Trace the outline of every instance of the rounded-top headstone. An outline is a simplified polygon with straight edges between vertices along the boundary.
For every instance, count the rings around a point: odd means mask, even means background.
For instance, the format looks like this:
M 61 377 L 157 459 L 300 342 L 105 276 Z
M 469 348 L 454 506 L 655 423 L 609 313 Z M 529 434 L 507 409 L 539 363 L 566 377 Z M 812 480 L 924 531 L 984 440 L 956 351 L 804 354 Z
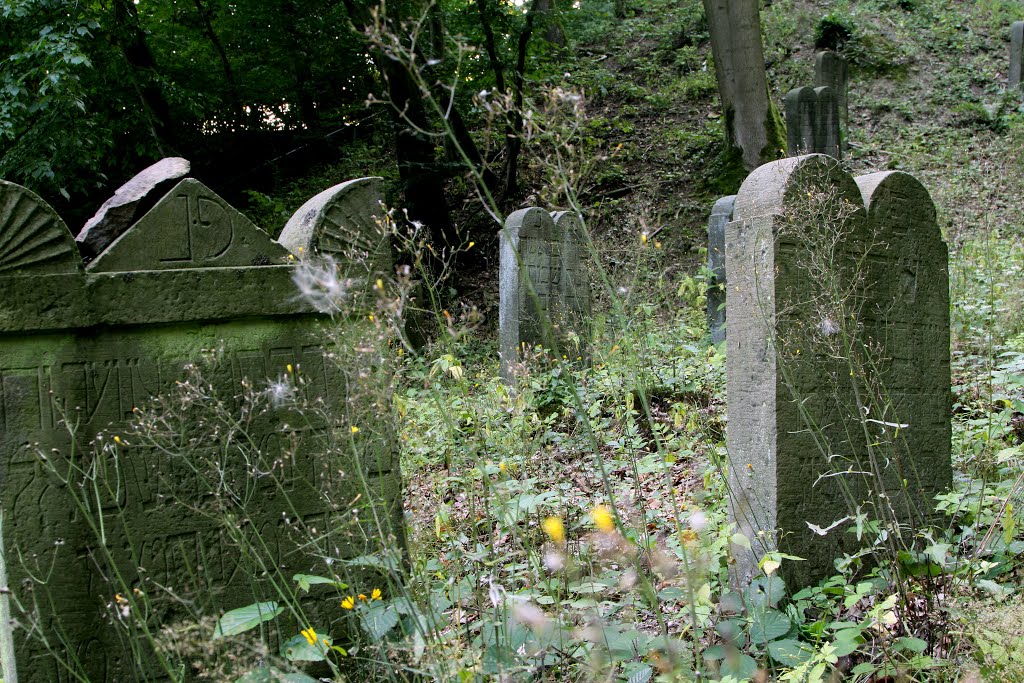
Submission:
M 299 259 L 314 255 L 329 255 L 344 263 L 364 263 L 368 274 L 390 274 L 392 266 L 390 242 L 380 223 L 384 213 L 382 179 L 378 177 L 368 177 L 348 181 L 334 186 L 312 197 L 296 211 L 286 224 L 277 241 Z
M 12 276 L 78 272 L 82 270 L 82 262 L 72 234 L 64 222 L 44 200 L 29 190 L 16 184 L 0 180 L 0 276 Z
M 190 172 L 190 161 L 179 157 L 168 157 L 160 160 L 137 174 L 118 189 L 85 224 L 76 238 L 83 257 L 91 258 L 102 252 L 151 208 L 180 179 Z

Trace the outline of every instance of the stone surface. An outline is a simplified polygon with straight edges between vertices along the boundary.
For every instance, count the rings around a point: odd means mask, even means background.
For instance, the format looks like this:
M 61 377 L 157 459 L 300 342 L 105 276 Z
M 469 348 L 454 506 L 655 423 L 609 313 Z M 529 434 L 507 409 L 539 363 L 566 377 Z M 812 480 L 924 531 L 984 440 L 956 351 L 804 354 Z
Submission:
M 579 214 L 568 211 L 551 213 L 557 230 L 561 235 L 559 295 L 553 321 L 556 327 L 555 332 L 558 336 L 562 352 L 570 357 L 580 359 L 589 357 L 589 346 L 592 312 L 590 275 L 586 267 L 588 259 L 588 244 L 583 221 Z
M 261 265 L 285 263 L 289 252 L 199 181 L 186 178 L 169 192 L 127 232 L 113 242 L 87 266 L 90 272 L 111 272 Z
M 826 154 L 837 159 L 841 158 L 840 137 L 836 97 L 830 87 L 803 87 L 790 90 L 785 99 L 785 114 L 787 129 L 787 148 L 790 156 L 812 153 Z
M 293 254 L 300 258 L 316 254 L 328 255 L 340 262 L 363 267 L 364 273 L 350 273 L 350 277 L 392 275 L 391 247 L 388 238 L 379 223 L 384 213 L 382 179 L 374 177 L 347 181 L 318 194 L 301 206 L 286 224 L 278 241 Z
M 830 87 L 836 99 L 841 142 L 843 151 L 847 150 L 847 141 L 849 120 L 848 107 L 848 65 L 846 60 L 836 52 L 830 51 L 824 51 L 817 54 L 815 68 L 815 82 L 816 86 Z
M 718 199 L 712 209 L 708 224 L 708 266 L 711 276 L 707 292 L 707 320 L 712 343 L 718 344 L 726 339 L 726 317 L 725 300 L 727 289 L 727 282 L 725 256 L 726 247 L 725 234 L 726 225 L 732 220 L 735 194 Z
M 1009 88 L 1021 88 L 1022 84 L 1022 76 L 1024 76 L 1024 21 L 1019 21 L 1012 24 L 1010 32 L 1011 39 L 1010 60 L 1008 79 L 1008 84 Z
M 3 482 L 3 554 L 12 594 L 1 596 L 19 626 L 0 629 L 4 641 L 14 643 L 20 682 L 72 681 L 37 637 L 29 637 L 23 627 L 35 621 L 58 655 L 94 683 L 137 680 L 117 617 L 123 586 L 108 581 L 114 569 L 150 600 L 150 624 L 156 628 L 192 618 L 194 608 L 210 616 L 260 600 L 277 599 L 272 580 L 288 586 L 294 573 L 329 573 L 325 558 L 341 559 L 379 550 L 377 523 L 401 545 L 401 491 L 390 408 L 387 342 L 361 311 L 332 321 L 295 295 L 294 266 L 269 263 L 223 268 L 215 257 L 176 261 L 178 269 L 151 268 L 169 247 L 168 241 L 135 239 L 133 233 L 151 234 L 157 221 L 133 225 L 109 250 L 134 245 L 117 256 L 117 272 L 84 271 L 61 257 L 55 273 L 30 263 L 0 272 L 6 295 L 0 303 L 0 477 Z M 302 601 L 303 627 L 284 614 L 279 625 L 288 637 L 311 623 L 325 627 L 337 620 L 337 599 L 315 600 L 312 593 Z M 190 440 L 190 428 L 221 410 L 245 430 L 210 442 Z M 103 544 L 75 502 L 82 481 L 92 496 L 85 501 L 104 516 Z M 168 419 L 169 444 L 137 428 L 135 411 Z M 268 565 L 255 567 L 239 547 L 258 531 L 266 544 Z M 44 205 L 34 211 L 52 226 L 52 212 Z M 211 202 L 222 222 L 226 205 Z M 193 241 L 198 256 L 211 242 Z M 245 236 L 231 214 L 234 237 Z M 199 187 L 184 198 L 204 197 Z M 0 235 L 17 233 L 5 223 Z
M 87 259 L 91 259 L 101 252 L 151 208 L 179 179 L 185 177 L 190 170 L 190 161 L 179 157 L 163 158 L 139 173 L 119 188 L 115 192 L 83 226 L 76 239 L 82 254 Z
M 823 536 L 809 528 L 826 529 L 860 509 L 872 518 L 909 524 L 924 521 L 932 512 L 933 496 L 951 484 L 950 433 L 949 303 L 947 254 L 928 193 L 913 177 L 896 171 L 852 178 L 827 156 L 807 155 L 770 163 L 755 170 L 742 184 L 726 234 L 729 283 L 727 357 L 728 442 L 731 515 L 740 530 L 752 540 L 753 552 L 736 547 L 735 580 L 746 583 L 758 573 L 757 562 L 765 551 L 775 549 L 804 558 L 805 562 L 784 562 L 782 572 L 791 590 L 814 582 L 833 571 L 833 559 L 854 548 L 847 519 Z
M 80 271 L 82 266 L 75 243 L 67 227 L 57 214 L 39 197 L 25 188 L 9 182 L 0 180 L 0 277 L 13 273 L 49 274 L 54 273 L 74 273 Z
M 586 243 L 582 218 L 566 211 L 552 214 L 536 207 L 518 210 L 507 217 L 504 231 L 499 232 L 500 252 L 499 299 L 499 348 L 502 378 L 511 383 L 523 349 L 540 345 L 566 356 L 587 357 L 590 332 L 590 285 L 584 266 Z

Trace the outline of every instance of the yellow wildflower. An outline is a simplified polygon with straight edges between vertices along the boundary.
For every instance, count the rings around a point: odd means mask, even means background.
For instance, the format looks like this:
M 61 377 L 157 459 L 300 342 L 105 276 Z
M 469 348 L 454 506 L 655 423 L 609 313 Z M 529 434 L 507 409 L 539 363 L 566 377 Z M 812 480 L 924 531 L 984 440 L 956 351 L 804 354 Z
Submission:
M 350 429 L 351 433 L 354 434 L 358 433 L 360 431 L 358 427 L 353 425 Z
M 120 437 L 119 435 L 115 435 L 113 438 L 115 442 L 119 445 L 124 445 L 124 443 Z
M 374 588 L 371 594 L 371 600 L 382 600 L 382 591 L 378 588 Z
M 359 594 L 358 597 L 359 600 L 364 602 L 367 600 L 367 596 L 364 594 Z
M 557 517 L 552 516 L 546 518 L 542 524 L 543 529 L 552 541 L 556 543 L 561 544 L 565 542 L 565 537 L 564 526 L 561 520 Z
M 310 645 L 316 645 L 318 640 L 317 635 L 313 627 L 301 631 L 301 636 L 302 634 Z
M 598 505 L 591 511 L 591 517 L 595 525 L 601 532 L 610 533 L 615 530 L 614 518 L 608 508 L 603 505 Z
M 508 469 L 508 468 L 507 464 L 503 461 L 504 462 L 499 463 L 499 469 L 502 475 L 507 475 Z
M 353 609 L 355 605 L 355 599 L 351 596 L 346 596 L 341 602 L 341 607 L 349 610 Z

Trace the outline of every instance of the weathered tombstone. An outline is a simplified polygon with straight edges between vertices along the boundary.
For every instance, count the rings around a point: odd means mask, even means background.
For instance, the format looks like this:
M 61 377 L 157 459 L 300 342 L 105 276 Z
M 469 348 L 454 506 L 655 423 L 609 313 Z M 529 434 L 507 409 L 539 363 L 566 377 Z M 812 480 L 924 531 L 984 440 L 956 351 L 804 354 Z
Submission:
M 725 232 L 726 226 L 732 219 L 736 195 L 730 195 L 717 200 L 712 209 L 708 224 L 708 267 L 711 276 L 706 294 L 707 304 L 707 319 L 712 342 L 717 344 L 725 340 L 726 334 L 725 324 L 726 320 L 725 300 L 727 288 L 727 281 L 725 257 L 726 245 Z
M 836 99 L 841 142 L 843 150 L 847 150 L 847 141 L 849 120 L 848 109 L 848 65 L 846 60 L 836 52 L 830 51 L 824 51 L 817 54 L 815 68 L 815 84 L 819 86 L 830 87 Z
M 1010 33 L 1011 37 L 1010 62 L 1008 80 L 1008 84 L 1009 88 L 1021 88 L 1022 84 L 1022 76 L 1024 76 L 1024 21 L 1019 21 L 1012 24 Z
M 758 574 L 757 562 L 772 549 L 804 558 L 804 562 L 785 562 L 781 571 L 791 589 L 810 584 L 833 572 L 833 560 L 856 546 L 847 524 L 858 509 L 894 532 L 895 525 L 921 523 L 932 513 L 933 496 L 951 484 L 948 258 L 928 192 L 913 177 L 897 171 L 852 178 L 832 159 L 818 154 L 775 161 L 753 171 L 737 194 L 733 221 L 727 226 L 728 316 L 727 380 L 730 505 L 732 519 L 753 544 L 752 551 L 734 546 L 737 562 L 733 578 L 744 584 Z
M 187 175 L 190 169 L 190 161 L 179 157 L 163 158 L 139 173 L 115 191 L 114 195 L 104 203 L 93 217 L 88 220 L 75 239 L 83 256 L 89 260 L 101 252 L 152 207 L 156 200 L 164 196 L 174 183 Z
M 557 230 L 561 235 L 559 294 L 553 322 L 556 327 L 555 331 L 561 341 L 563 352 L 577 359 L 588 358 L 592 310 L 590 278 L 586 268 L 587 252 L 587 240 L 583 221 L 579 214 L 569 211 L 553 212 L 552 217 Z
M 582 219 L 565 211 L 553 215 L 536 207 L 518 210 L 507 217 L 504 231 L 499 232 L 500 252 L 499 299 L 499 348 L 502 376 L 508 383 L 514 380 L 514 366 L 524 349 L 539 345 L 548 348 L 575 352 L 577 356 L 586 357 L 589 343 L 590 290 L 582 266 L 582 255 L 584 247 Z
M 362 178 L 345 182 L 323 191 L 302 205 L 285 225 L 278 242 L 293 253 L 308 256 L 316 254 L 327 255 L 340 261 L 359 265 L 364 268 L 363 277 L 391 275 L 391 247 L 387 236 L 381 228 L 383 192 L 380 178 Z
M 16 668 L 19 682 L 151 680 L 163 673 L 142 633 L 124 626 L 144 605 L 154 632 L 200 613 L 211 616 L 294 590 L 293 574 L 334 572 L 345 559 L 401 545 L 401 492 L 389 406 L 391 381 L 386 372 L 386 341 L 362 311 L 330 319 L 295 294 L 296 265 L 276 258 L 288 252 L 198 183 L 179 186 L 84 270 L 71 232 L 40 198 L 11 183 L 0 183 L 0 279 L 6 295 L 0 305 L 0 504 L 2 508 L 2 553 L 8 580 L 0 609 L 14 618 L 0 625 L 5 667 Z M 293 602 L 268 632 L 286 638 L 313 624 L 323 631 L 336 622 L 337 602 L 310 594 Z M 139 411 L 166 421 L 170 448 L 131 417 Z M 203 422 L 217 424 L 218 413 L 239 432 L 204 433 Z M 317 252 L 321 244 L 315 236 L 306 245 Z M 354 592 L 369 588 L 348 580 Z M 192 256 L 170 261 L 167 254 Z
M 820 153 L 829 155 L 837 159 L 841 158 L 840 136 L 836 98 L 831 88 L 803 86 L 790 91 L 785 97 L 785 114 L 787 129 L 787 139 L 788 155 L 793 156 L 810 153 Z

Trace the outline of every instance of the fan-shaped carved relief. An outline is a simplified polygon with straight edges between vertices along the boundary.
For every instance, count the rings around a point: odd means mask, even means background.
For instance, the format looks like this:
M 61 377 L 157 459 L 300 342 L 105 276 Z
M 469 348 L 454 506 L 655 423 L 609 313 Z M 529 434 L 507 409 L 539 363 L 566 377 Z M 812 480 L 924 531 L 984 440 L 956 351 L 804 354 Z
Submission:
M 379 226 L 383 212 L 381 204 L 383 197 L 380 178 L 362 178 L 342 183 L 320 193 L 309 200 L 291 217 L 277 241 L 297 257 L 313 254 L 331 255 L 347 266 L 364 265 L 367 274 L 390 273 L 392 267 L 390 241 Z M 351 272 L 358 276 L 360 272 Z
M 82 268 L 82 263 L 74 238 L 65 223 L 45 201 L 24 187 L 5 181 L 0 181 L 0 276 L 28 275 L 79 272 Z

